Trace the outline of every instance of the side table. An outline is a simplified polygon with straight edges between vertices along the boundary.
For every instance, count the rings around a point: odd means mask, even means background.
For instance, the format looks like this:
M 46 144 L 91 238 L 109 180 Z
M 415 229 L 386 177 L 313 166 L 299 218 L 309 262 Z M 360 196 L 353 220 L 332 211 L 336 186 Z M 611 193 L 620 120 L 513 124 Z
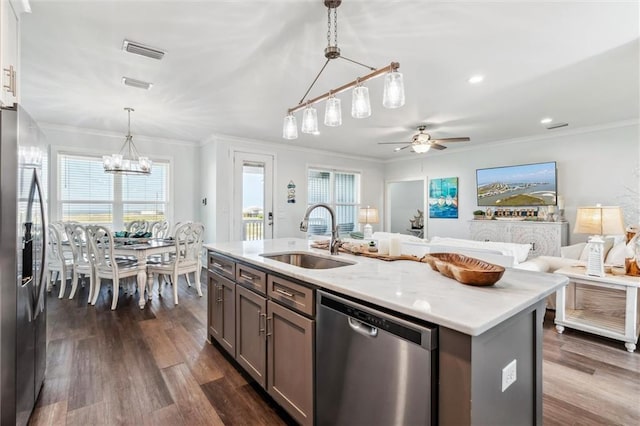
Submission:
M 618 340 L 623 341 L 628 352 L 634 352 L 639 335 L 638 292 L 640 285 L 640 277 L 608 274 L 604 277 L 588 276 L 584 267 L 566 267 L 557 270 L 553 273 L 565 275 L 569 278 L 570 284 L 556 291 L 556 311 L 555 322 L 558 333 L 563 333 L 565 326 Z M 611 315 L 604 310 L 599 310 L 580 306 L 573 295 L 568 293 L 582 286 L 587 286 L 610 290 L 624 295 L 624 316 Z

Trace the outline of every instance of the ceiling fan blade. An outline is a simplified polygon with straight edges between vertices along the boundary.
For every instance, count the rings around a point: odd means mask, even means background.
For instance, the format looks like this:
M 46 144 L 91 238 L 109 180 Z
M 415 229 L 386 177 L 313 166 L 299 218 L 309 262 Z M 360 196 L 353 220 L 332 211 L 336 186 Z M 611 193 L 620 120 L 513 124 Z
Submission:
M 446 146 L 440 145 L 431 141 L 431 143 L 430 144 L 432 149 L 439 150 L 443 150 L 447 148 Z
M 403 147 L 397 148 L 394 149 L 394 152 L 398 152 L 407 148 L 411 146 L 411 144 L 408 144 Z
M 387 142 L 377 143 L 380 144 L 407 144 L 410 142 L 406 142 L 406 141 L 404 142 Z
M 432 139 L 431 142 L 465 142 L 470 141 L 470 138 L 468 137 L 457 137 L 453 138 L 448 138 Z

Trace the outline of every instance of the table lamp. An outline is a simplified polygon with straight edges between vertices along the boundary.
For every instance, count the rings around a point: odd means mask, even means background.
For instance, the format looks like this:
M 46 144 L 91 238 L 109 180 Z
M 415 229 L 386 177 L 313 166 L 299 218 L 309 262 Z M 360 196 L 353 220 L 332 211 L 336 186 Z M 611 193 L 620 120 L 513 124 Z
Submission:
M 362 224 L 363 223 L 365 224 L 363 228 L 363 235 L 364 239 L 370 239 L 372 236 L 372 228 L 371 223 L 379 223 L 378 209 L 368 206 L 363 208 L 360 208 L 358 222 Z
M 578 207 L 577 212 L 574 233 L 594 234 L 589 239 L 589 250 L 587 260 L 587 275 L 603 277 L 605 275 L 604 270 L 604 241 L 602 236 L 606 234 L 624 234 L 625 230 L 623 222 L 622 212 L 620 207 L 603 206 L 597 205 L 592 207 Z

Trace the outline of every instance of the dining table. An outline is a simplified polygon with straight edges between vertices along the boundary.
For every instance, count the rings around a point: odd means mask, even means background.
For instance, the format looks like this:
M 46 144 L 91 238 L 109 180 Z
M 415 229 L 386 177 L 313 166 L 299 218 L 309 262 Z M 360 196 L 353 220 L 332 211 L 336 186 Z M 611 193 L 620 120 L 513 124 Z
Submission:
M 164 255 L 174 253 L 176 249 L 175 241 L 171 239 L 150 239 L 143 241 L 138 241 L 132 238 L 125 241 L 114 241 L 113 252 L 115 256 L 135 257 L 140 267 L 140 271 L 137 275 L 137 282 L 139 289 L 139 305 L 140 309 L 144 309 L 147 299 L 145 295 L 145 288 L 150 299 L 154 279 L 153 274 L 147 272 L 148 257 L 156 255 Z

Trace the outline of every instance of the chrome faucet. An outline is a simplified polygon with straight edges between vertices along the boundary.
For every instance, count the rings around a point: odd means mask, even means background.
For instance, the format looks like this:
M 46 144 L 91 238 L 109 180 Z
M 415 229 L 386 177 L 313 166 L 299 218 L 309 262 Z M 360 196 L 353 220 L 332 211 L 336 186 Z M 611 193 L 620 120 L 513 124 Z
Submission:
M 319 207 L 322 207 L 329 211 L 331 219 L 331 229 L 330 252 L 331 255 L 338 255 L 339 251 L 339 248 L 342 244 L 339 238 L 337 223 L 333 209 L 329 205 L 322 203 L 310 206 L 306 211 L 303 219 L 300 224 L 300 230 L 307 233 L 308 227 L 308 222 L 310 213 L 315 209 Z

